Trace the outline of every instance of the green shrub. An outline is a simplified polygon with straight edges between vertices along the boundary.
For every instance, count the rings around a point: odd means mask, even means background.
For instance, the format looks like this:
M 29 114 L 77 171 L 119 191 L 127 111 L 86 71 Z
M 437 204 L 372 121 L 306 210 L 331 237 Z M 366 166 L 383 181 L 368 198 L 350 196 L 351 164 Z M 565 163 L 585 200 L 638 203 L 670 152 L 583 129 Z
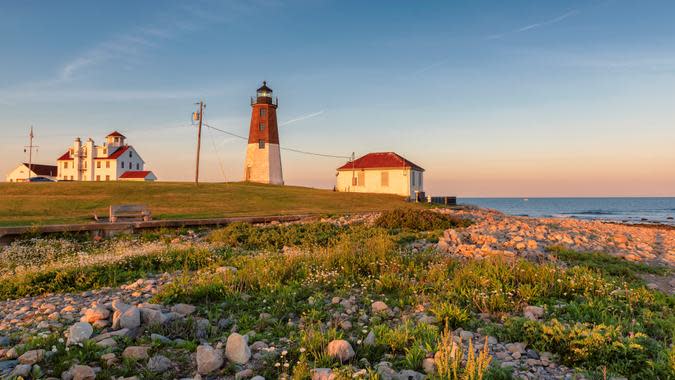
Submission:
M 457 217 L 427 210 L 395 209 L 397 210 L 385 211 L 375 220 L 375 225 L 387 229 L 406 229 L 416 231 L 423 231 L 444 230 L 449 228 L 466 227 L 472 223 L 469 220 L 457 218 Z
M 209 237 L 210 241 L 230 246 L 253 250 L 260 250 L 279 251 L 284 247 L 325 247 L 335 242 L 338 237 L 348 231 L 349 227 L 343 227 L 330 223 L 303 223 L 286 225 L 256 226 L 246 223 L 234 223 L 221 229 L 214 230 Z

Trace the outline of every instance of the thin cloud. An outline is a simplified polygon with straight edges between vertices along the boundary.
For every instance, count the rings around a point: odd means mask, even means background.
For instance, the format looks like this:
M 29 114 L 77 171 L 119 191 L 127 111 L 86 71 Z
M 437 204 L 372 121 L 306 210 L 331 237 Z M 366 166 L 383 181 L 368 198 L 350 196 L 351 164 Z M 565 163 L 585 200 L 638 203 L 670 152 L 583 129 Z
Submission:
M 284 126 L 308 119 L 313 118 L 320 115 L 324 113 L 324 110 L 321 110 L 321 111 L 305 115 L 292 119 L 291 119 L 280 124 L 278 125 L 280 126 Z
M 510 34 L 522 33 L 536 29 L 546 26 L 552 25 L 560 22 L 568 18 L 576 15 L 580 13 L 580 10 L 574 9 L 554 18 L 548 20 L 527 25 L 513 30 L 509 32 L 502 33 L 490 35 L 485 38 L 488 39 L 500 39 Z

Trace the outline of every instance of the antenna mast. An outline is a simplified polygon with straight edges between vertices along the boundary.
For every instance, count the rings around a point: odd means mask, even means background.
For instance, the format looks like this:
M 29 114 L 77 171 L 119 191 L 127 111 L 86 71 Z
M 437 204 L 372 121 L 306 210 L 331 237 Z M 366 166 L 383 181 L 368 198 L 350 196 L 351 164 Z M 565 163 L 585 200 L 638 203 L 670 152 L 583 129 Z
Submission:
M 32 153 L 34 148 L 37 151 L 38 146 L 33 145 L 33 141 L 34 135 L 33 131 L 33 127 L 32 124 L 30 128 L 29 139 L 29 144 L 28 146 L 24 146 L 24 152 L 26 152 L 26 148 L 28 149 L 29 155 L 29 171 L 27 175 L 27 179 L 25 180 L 29 181 L 32 171 Z

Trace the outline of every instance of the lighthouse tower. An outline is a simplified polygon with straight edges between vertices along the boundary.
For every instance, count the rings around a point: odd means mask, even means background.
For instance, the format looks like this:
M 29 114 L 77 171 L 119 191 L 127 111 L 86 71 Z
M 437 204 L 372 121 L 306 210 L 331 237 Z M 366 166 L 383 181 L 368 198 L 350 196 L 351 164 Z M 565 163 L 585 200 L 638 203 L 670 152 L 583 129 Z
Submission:
M 283 179 L 279 143 L 279 138 L 276 113 L 278 105 L 278 99 L 273 104 L 272 91 L 264 81 L 262 87 L 257 89 L 255 101 L 251 99 L 252 112 L 244 172 L 245 181 L 283 185 Z

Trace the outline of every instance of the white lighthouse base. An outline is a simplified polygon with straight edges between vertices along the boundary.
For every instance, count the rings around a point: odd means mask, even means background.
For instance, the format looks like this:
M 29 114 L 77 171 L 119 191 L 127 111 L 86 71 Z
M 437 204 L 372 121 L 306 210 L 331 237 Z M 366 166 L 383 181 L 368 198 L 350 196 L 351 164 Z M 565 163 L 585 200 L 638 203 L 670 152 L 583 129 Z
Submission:
M 260 148 L 258 143 L 252 143 L 247 145 L 245 165 L 244 180 L 253 182 L 280 185 L 284 185 L 280 154 L 280 149 L 278 144 L 265 144 L 265 148 Z

